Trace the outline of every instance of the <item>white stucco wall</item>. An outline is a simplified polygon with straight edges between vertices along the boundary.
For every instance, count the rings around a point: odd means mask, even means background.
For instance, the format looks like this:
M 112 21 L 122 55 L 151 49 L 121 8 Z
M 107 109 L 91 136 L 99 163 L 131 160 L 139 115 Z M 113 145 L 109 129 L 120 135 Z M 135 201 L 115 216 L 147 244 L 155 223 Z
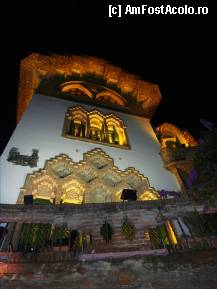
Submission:
M 83 153 L 97 147 L 101 148 L 110 156 L 114 159 L 114 163 L 122 170 L 128 167 L 134 167 L 149 178 L 150 185 L 156 189 L 180 190 L 175 177 L 163 167 L 163 163 L 159 154 L 159 144 L 148 119 L 119 112 L 115 112 L 124 122 L 127 127 L 127 132 L 131 148 L 132 149 L 128 150 L 92 143 L 65 138 L 61 136 L 62 132 L 65 114 L 68 108 L 75 105 L 79 105 L 78 103 L 36 94 L 33 98 L 29 106 L 10 139 L 1 157 L 0 170 L 0 203 L 16 203 L 20 189 L 23 185 L 27 174 L 37 170 L 43 168 L 45 161 L 61 153 L 65 153 L 75 161 L 83 160 Z M 38 167 L 32 168 L 25 166 L 15 165 L 7 161 L 7 157 L 12 147 L 18 147 L 20 154 L 32 155 L 32 149 L 39 149 L 39 156 Z M 105 113 L 111 112 L 111 110 L 80 104 L 88 110 L 95 108 Z

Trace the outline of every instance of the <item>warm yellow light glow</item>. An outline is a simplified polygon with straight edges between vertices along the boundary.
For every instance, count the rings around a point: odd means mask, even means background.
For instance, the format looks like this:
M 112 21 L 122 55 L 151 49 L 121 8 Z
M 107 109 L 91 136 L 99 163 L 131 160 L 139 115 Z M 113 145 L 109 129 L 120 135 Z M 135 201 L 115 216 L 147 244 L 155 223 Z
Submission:
M 79 124 L 81 124 L 81 120 L 76 119 L 75 118 L 74 123 Z
M 159 104 L 161 96 L 158 86 L 154 84 L 140 80 L 136 76 L 128 74 L 121 69 L 113 66 L 103 60 L 90 57 L 73 56 L 65 57 L 58 55 L 46 56 L 34 53 L 22 60 L 21 65 L 20 73 L 19 94 L 18 101 L 17 120 L 19 120 L 32 99 L 33 93 L 39 86 L 42 78 L 38 76 L 42 73 L 47 79 L 51 72 L 53 76 L 61 74 L 65 76 L 76 75 L 80 78 L 82 78 L 91 74 L 95 75 L 108 84 L 112 82 L 117 88 L 123 92 L 130 93 L 137 103 L 141 103 L 141 109 L 143 110 L 146 117 L 152 117 L 155 110 Z M 83 83 L 83 81 L 75 81 L 78 82 Z
M 84 189 L 83 187 L 78 181 L 74 180 L 70 180 L 62 186 L 63 190 L 63 193 L 61 197 L 62 203 L 68 203 L 81 204 L 83 200 Z
M 118 191 L 114 193 L 115 201 L 119 202 L 121 197 L 122 190 L 121 190 L 119 191 Z
M 147 242 L 148 241 L 150 240 L 150 236 L 147 228 L 145 226 L 144 233 L 144 238 Z
M 169 221 L 166 221 L 165 224 L 169 237 L 169 238 L 173 245 L 176 245 L 177 243 L 177 239 L 172 227 Z
M 62 203 L 65 204 L 63 203 L 77 204 L 81 204 L 82 202 L 82 201 L 74 199 L 70 199 L 64 198 L 66 199 L 62 199 Z
M 33 199 L 41 199 L 48 200 L 52 202 L 53 200 L 53 199 L 45 196 L 39 195 L 33 195 Z
M 91 92 L 86 88 L 82 85 L 78 83 L 69 82 L 65 82 L 67 83 L 64 83 L 60 86 L 61 92 L 69 92 L 73 93 L 76 89 L 82 92 L 90 98 L 92 98 L 93 97 Z
M 159 197 L 158 193 L 153 190 L 146 190 L 146 191 L 142 193 L 139 197 L 139 200 L 145 201 L 150 200 L 155 200 L 159 199 Z
M 108 91 L 104 91 L 99 93 L 96 96 L 96 100 L 99 101 L 103 101 L 112 103 L 117 104 L 121 106 L 125 106 L 125 101 L 120 98 L 122 97 L 112 92 Z
M 151 188 L 147 177 L 145 177 L 134 168 L 132 167 L 128 168 L 123 171 L 118 169 L 114 164 L 114 160 L 102 150 L 98 148 L 96 148 L 85 153 L 82 161 L 74 162 L 66 155 L 62 154 L 46 161 L 44 168 L 29 175 L 28 175 L 23 188 L 21 189 L 18 201 L 19 204 L 23 203 L 24 195 L 32 194 L 34 198 L 49 200 L 55 199 L 55 204 L 64 203 L 72 203 L 77 204 L 88 203 L 119 202 L 121 201 L 120 197 L 123 189 L 136 189 L 137 191 L 138 200 L 153 200 L 158 198 L 158 195 L 154 188 Z M 56 171 L 61 173 L 66 169 L 66 176 L 62 177 L 54 173 Z
M 166 142 L 168 141 L 172 141 L 176 142 L 177 138 L 178 139 L 180 143 L 186 147 L 193 146 L 197 146 L 197 142 L 194 138 L 187 130 L 183 130 L 169 123 L 164 123 L 157 127 L 156 131 L 159 133 L 160 133 L 161 139 L 161 145 L 162 147 L 166 147 Z
M 161 148 L 166 148 L 167 146 L 167 144 L 165 143 L 170 142 L 174 142 L 174 146 L 175 148 L 176 138 L 177 137 L 164 137 L 166 138 L 162 138 L 161 141 Z
M 98 129 L 102 129 L 103 123 L 103 116 L 99 115 L 101 114 L 95 113 L 90 113 L 89 115 L 90 127 L 93 127 Z
M 94 110 L 89 112 L 82 108 L 83 107 L 77 106 L 79 107 L 70 108 L 66 115 L 66 118 L 64 126 L 64 130 L 63 134 L 68 137 L 71 133 L 72 136 L 96 140 L 124 146 L 127 146 L 128 143 L 126 134 L 125 127 L 122 120 L 115 115 L 111 114 L 107 115 L 103 115 L 100 111 Z M 69 133 L 69 127 L 71 127 L 71 131 Z
M 108 130 L 113 131 L 114 131 L 114 128 L 118 136 L 118 143 L 121 145 L 125 145 L 127 144 L 126 137 L 124 130 L 121 126 L 121 124 L 119 120 L 114 118 L 115 117 L 109 116 L 107 117 L 106 118 L 106 125 L 107 123 Z
M 73 179 L 74 180 L 71 180 L 67 182 L 64 184 L 63 183 L 63 188 L 65 188 L 72 185 L 73 186 L 77 187 L 81 189 L 83 189 L 82 185 L 78 184 L 80 183 L 78 182 L 77 181 Z

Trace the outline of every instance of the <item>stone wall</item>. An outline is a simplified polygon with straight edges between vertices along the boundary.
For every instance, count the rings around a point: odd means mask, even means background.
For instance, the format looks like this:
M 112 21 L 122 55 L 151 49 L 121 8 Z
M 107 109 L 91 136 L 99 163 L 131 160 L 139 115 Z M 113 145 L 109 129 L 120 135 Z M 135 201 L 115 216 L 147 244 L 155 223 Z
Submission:
M 142 222 L 152 224 L 157 224 L 158 222 L 159 209 L 166 218 L 175 218 L 179 216 L 185 215 L 189 212 L 193 212 L 196 208 L 198 212 L 202 212 L 205 205 L 201 202 L 193 202 L 174 199 L 169 199 L 165 201 L 158 200 L 150 201 L 145 201 L 128 202 L 88 204 L 80 205 L 34 205 L 24 205 L 0 204 L 0 214 L 1 222 L 19 222 L 34 223 L 38 222 L 41 223 L 66 224 L 83 228 L 83 226 L 87 227 L 88 222 L 94 223 L 98 218 L 100 222 L 106 218 L 111 221 L 118 222 L 119 219 L 127 214 L 128 217 L 137 220 L 141 223 Z M 217 211 L 215 207 L 212 212 Z
M 1 214 L 0 217 L 0 222 L 5 223 L 11 223 L 12 227 L 15 222 L 17 230 L 10 237 L 8 242 L 4 242 L 8 247 L 11 239 L 14 248 L 16 248 L 19 233 L 20 223 L 39 223 L 59 225 L 64 225 L 73 230 L 77 230 L 86 235 L 92 234 L 95 250 L 97 247 L 97 252 L 110 252 L 132 250 L 141 250 L 150 249 L 151 245 L 150 241 L 145 239 L 145 227 L 152 225 L 161 224 L 166 220 L 176 218 L 185 215 L 194 210 L 194 207 L 190 203 L 173 200 L 169 200 L 162 206 L 162 201 L 136 202 L 114 203 L 95 204 L 75 205 L 58 205 L 54 206 L 50 205 L 0 205 Z M 135 227 L 135 239 L 129 240 L 122 234 L 122 225 L 125 215 Z M 112 240 L 106 245 L 100 233 L 100 229 L 105 220 L 112 226 L 113 230 Z M 196 206 L 198 211 L 202 211 L 203 206 L 199 204 Z M 7 251 L 3 247 L 2 251 Z

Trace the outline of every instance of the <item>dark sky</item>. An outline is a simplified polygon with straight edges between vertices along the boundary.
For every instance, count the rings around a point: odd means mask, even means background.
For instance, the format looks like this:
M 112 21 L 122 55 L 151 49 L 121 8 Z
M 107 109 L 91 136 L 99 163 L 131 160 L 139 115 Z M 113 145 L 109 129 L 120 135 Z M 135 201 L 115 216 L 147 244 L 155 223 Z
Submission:
M 2 25 L 1 42 L 3 46 L 2 61 L 2 82 L 1 97 L 4 108 L 1 117 L 1 141 L 0 154 L 6 145 L 16 125 L 16 101 L 18 92 L 19 62 L 33 52 L 66 54 L 89 55 L 102 58 L 124 69 L 129 73 L 136 74 L 144 79 L 159 84 L 162 95 L 162 101 L 152 121 L 154 126 L 162 122 L 171 122 L 182 128 L 186 128 L 198 138 L 200 127 L 199 119 L 203 118 L 217 123 L 215 98 L 216 68 L 216 37 L 215 23 L 216 13 L 209 3 L 209 14 L 198 16 L 170 15 L 156 16 L 136 15 L 128 15 L 120 19 L 108 18 L 108 6 L 112 1 L 104 1 L 100 6 L 90 1 L 70 1 L 66 4 L 48 1 L 46 5 L 38 2 L 30 7 L 27 3 L 19 4 L 11 10 L 11 3 L 6 4 L 2 12 L 6 18 Z M 135 5 L 137 1 L 129 1 L 129 4 Z M 208 1 L 200 1 L 204 4 L 208 5 Z M 113 1 L 120 5 L 120 1 Z

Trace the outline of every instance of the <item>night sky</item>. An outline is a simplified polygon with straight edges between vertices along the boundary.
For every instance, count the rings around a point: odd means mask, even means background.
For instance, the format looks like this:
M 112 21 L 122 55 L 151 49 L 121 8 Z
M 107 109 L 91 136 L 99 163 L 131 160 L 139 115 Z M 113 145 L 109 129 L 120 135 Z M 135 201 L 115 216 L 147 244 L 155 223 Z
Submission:
M 162 101 L 152 121 L 153 126 L 166 121 L 170 122 L 182 128 L 188 129 L 194 136 L 198 137 L 201 126 L 199 121 L 202 117 L 217 124 L 215 97 L 216 69 L 216 34 L 214 20 L 216 13 L 209 3 L 209 15 L 194 16 L 172 15 L 155 16 L 137 15 L 128 15 L 120 19 L 108 18 L 108 4 L 113 1 L 105 1 L 100 7 L 92 2 L 88 4 L 81 1 L 72 1 L 65 5 L 61 3 L 56 4 L 50 1 L 51 5 L 38 3 L 30 7 L 25 4 L 19 4 L 11 10 L 10 3 L 6 4 L 2 11 L 7 20 L 2 25 L 3 32 L 1 36 L 1 42 L 4 50 L 2 54 L 1 103 L 4 114 L 1 114 L 1 135 L 0 154 L 6 145 L 16 125 L 16 101 L 18 93 L 19 62 L 33 52 L 48 54 L 55 53 L 69 55 L 88 55 L 102 58 L 132 74 L 139 75 L 142 79 L 156 83 L 160 86 Z M 128 1 L 133 5 L 137 1 Z M 204 5 L 208 5 L 206 1 L 202 1 Z

